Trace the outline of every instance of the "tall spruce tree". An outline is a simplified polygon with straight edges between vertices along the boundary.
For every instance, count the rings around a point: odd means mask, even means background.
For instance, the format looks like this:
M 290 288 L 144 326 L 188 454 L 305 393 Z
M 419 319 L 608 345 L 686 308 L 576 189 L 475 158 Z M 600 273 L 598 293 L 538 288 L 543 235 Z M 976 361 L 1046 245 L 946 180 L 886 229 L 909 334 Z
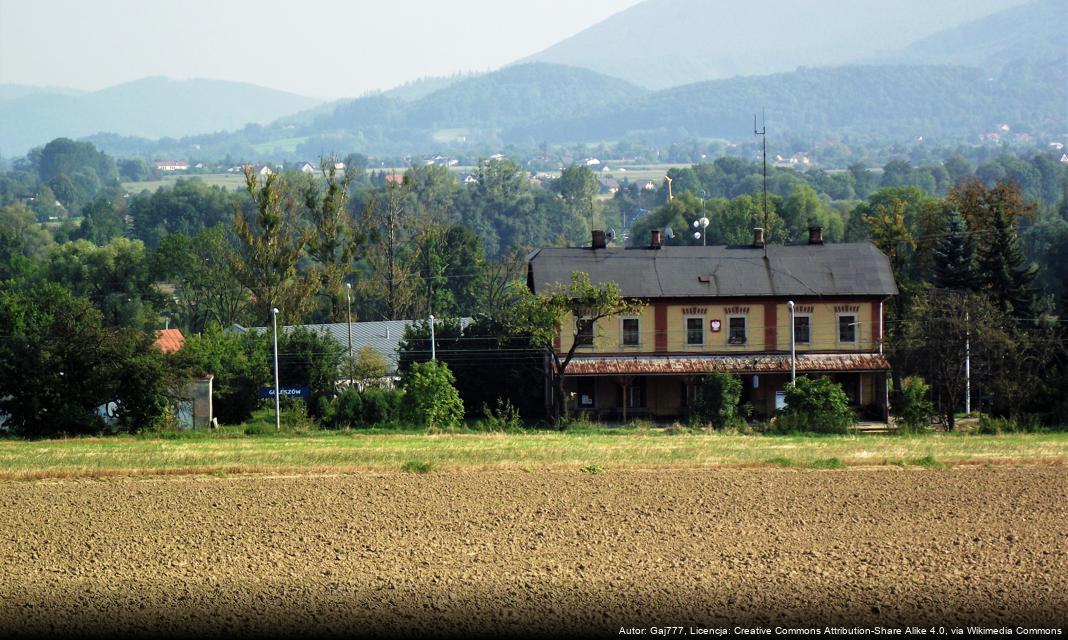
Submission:
M 964 218 L 958 211 L 954 211 L 947 219 L 943 235 L 939 239 L 932 252 L 934 267 L 934 283 L 937 288 L 964 291 L 978 291 L 982 282 L 976 268 L 975 245 L 974 239 L 970 235 Z
M 985 248 L 979 257 L 979 267 L 989 293 L 1001 310 L 1017 318 L 1034 318 L 1036 311 L 1036 296 L 1032 284 L 1037 274 L 1037 265 L 1027 261 L 1021 247 L 1014 217 L 1000 202 L 990 202 L 990 226 Z

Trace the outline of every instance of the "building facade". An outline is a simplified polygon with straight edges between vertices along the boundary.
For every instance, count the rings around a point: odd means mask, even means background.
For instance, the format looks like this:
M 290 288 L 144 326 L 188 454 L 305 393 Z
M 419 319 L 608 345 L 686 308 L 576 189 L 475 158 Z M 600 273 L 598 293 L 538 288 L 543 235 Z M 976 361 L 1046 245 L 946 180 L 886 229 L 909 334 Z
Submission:
M 743 403 L 750 403 L 755 417 L 769 417 L 780 407 L 793 367 L 797 375 L 827 376 L 841 385 L 861 418 L 886 419 L 888 363 L 883 353 L 884 304 L 897 290 L 887 257 L 870 243 L 823 244 L 821 230 L 813 228 L 807 245 L 764 245 L 762 231 L 756 230 L 753 245 L 741 247 L 663 246 L 656 230 L 646 247 L 607 249 L 596 236 L 592 248 L 548 248 L 533 252 L 528 259 L 528 286 L 537 294 L 569 281 L 573 271 L 588 272 L 593 283 L 616 281 L 624 296 L 646 303 L 639 315 L 601 319 L 583 333 L 577 333 L 574 317 L 565 319 L 557 337 L 560 351 L 567 352 L 576 340 L 580 343 L 567 370 L 565 389 L 569 408 L 600 420 L 644 416 L 656 419 L 684 419 L 691 413 L 695 385 L 704 374 L 719 371 L 738 375 L 743 383 Z

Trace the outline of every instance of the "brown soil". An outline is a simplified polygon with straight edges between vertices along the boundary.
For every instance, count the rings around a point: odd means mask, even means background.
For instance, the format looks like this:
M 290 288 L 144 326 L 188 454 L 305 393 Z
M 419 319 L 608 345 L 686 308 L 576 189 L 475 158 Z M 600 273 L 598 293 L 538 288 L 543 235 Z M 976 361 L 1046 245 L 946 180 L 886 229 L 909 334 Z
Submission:
M 0 494 L 0 632 L 122 634 L 342 633 L 535 633 L 569 631 L 616 637 L 621 627 L 775 625 L 1065 626 L 1068 603 L 1068 473 L 1061 465 L 1001 468 L 817 471 L 761 470 L 554 472 L 492 472 L 274 477 L 250 476 L 1 482 Z

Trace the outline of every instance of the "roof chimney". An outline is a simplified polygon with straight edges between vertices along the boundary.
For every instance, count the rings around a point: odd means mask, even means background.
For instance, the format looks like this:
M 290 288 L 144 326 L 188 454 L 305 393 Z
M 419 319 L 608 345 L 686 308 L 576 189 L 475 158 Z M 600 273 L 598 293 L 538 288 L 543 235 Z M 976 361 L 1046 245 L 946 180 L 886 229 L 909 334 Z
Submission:
M 606 249 L 606 235 L 604 230 L 593 229 L 592 232 L 592 249 Z
M 759 227 L 754 229 L 753 242 L 753 247 L 759 248 L 764 246 L 765 242 L 764 229 Z
M 809 228 L 809 239 L 808 244 L 812 245 L 815 244 L 820 245 L 824 244 L 822 233 L 822 226 L 813 226 Z
M 661 231 L 658 229 L 651 229 L 651 238 L 650 249 L 660 249 L 662 245 L 661 238 Z

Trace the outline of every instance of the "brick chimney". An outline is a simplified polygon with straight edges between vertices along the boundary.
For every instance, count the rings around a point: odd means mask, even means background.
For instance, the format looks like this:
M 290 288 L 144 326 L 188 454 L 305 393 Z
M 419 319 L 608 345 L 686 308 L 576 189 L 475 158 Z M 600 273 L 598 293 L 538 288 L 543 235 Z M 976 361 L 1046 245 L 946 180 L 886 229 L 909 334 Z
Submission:
M 651 229 L 651 238 L 650 249 L 660 249 L 662 245 L 661 236 L 661 230 L 657 229 Z
M 820 245 L 824 244 L 822 233 L 822 226 L 813 226 L 809 228 L 809 239 L 808 244 L 813 245 Z
M 593 229 L 592 232 L 592 249 L 606 249 L 606 235 L 604 230 Z
M 765 246 L 765 241 L 764 228 L 754 228 L 753 241 L 753 247 L 759 248 Z

